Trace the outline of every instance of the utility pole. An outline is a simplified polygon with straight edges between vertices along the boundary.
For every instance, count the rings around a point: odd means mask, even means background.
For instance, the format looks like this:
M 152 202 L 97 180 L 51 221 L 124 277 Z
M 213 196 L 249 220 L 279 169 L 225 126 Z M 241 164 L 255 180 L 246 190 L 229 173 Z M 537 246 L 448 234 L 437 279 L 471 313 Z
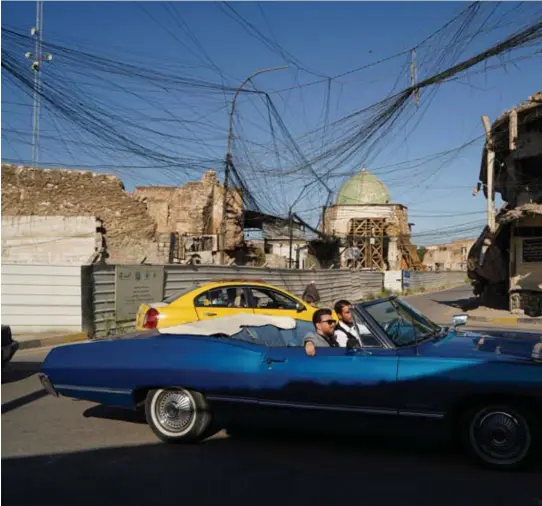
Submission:
M 487 221 L 489 229 L 493 234 L 496 228 L 495 217 L 494 192 L 494 170 L 495 154 L 491 132 L 491 125 L 488 116 L 483 116 L 482 121 L 486 135 L 487 163 Z
M 289 255 L 288 268 L 291 269 L 292 267 L 292 263 L 293 257 L 292 259 L 293 241 L 293 215 L 292 208 L 290 208 L 289 215 Z
M 233 138 L 233 127 L 236 101 L 243 88 L 251 79 L 260 74 L 264 73 L 288 68 L 288 66 L 269 68 L 256 71 L 243 81 L 236 91 L 232 101 L 232 105 L 230 113 L 225 166 L 224 186 L 222 215 L 220 235 L 221 236 L 220 249 L 220 263 L 224 265 L 225 259 L 226 226 L 227 220 L 227 200 L 229 180 L 229 174 L 232 163 L 232 155 L 231 151 Z
M 36 24 L 31 30 L 31 34 L 35 39 L 35 44 L 34 53 L 30 52 L 25 53 L 25 57 L 32 60 L 31 68 L 34 73 L 33 102 L 33 116 L 32 139 L 32 163 L 35 168 L 38 162 L 39 142 L 40 101 L 40 69 L 42 60 L 48 62 L 52 60 L 52 55 L 48 53 L 42 54 L 43 13 L 43 0 L 36 1 Z

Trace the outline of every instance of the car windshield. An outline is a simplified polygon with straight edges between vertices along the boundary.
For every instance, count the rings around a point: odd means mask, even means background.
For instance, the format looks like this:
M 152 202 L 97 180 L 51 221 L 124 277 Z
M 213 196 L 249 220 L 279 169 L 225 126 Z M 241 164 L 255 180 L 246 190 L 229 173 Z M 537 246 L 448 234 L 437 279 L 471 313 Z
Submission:
M 244 341 L 268 347 L 277 347 L 302 346 L 305 335 L 314 329 L 311 323 L 302 321 L 296 321 L 296 328 L 285 330 L 271 325 L 248 327 L 237 333 L 231 336 L 231 339 Z
M 418 312 L 404 301 L 397 298 L 368 303 L 359 304 L 358 307 L 368 312 L 376 321 L 396 346 L 409 346 L 416 342 L 438 334 L 442 328 Z

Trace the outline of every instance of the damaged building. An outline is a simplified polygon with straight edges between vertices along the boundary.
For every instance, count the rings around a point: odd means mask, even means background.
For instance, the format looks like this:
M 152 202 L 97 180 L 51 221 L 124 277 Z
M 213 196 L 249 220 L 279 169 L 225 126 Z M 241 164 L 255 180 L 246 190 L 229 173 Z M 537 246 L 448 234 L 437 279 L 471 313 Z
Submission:
M 41 240 L 40 258 L 48 258 L 54 263 L 52 255 L 58 257 L 64 243 L 85 233 L 94 241 L 92 230 L 83 229 L 81 224 L 98 222 L 100 226 L 95 231 L 101 238 L 100 244 L 87 255 L 94 262 L 119 263 L 218 263 L 219 240 L 222 218 L 224 190 L 212 170 L 204 174 L 201 181 L 189 182 L 182 186 L 159 186 L 137 187 L 133 193 L 127 192 L 121 180 L 115 175 L 66 169 L 43 169 L 2 163 L 2 212 L 3 226 L 9 226 L 10 238 L 2 244 L 2 258 L 31 263 L 36 256 L 26 251 L 23 260 L 21 247 L 9 246 L 20 241 L 29 234 L 27 223 L 32 222 L 32 234 L 40 237 L 51 229 L 54 241 Z M 229 263 L 235 260 L 244 247 L 243 205 L 240 193 L 231 188 L 228 192 L 225 247 Z M 78 223 L 79 228 L 71 233 L 71 228 Z M 39 216 L 48 220 L 36 221 Z M 86 218 L 79 222 L 75 218 Z M 62 220 L 69 217 L 71 221 Z
M 322 224 L 322 229 L 325 234 L 339 238 L 341 243 L 340 266 L 366 270 L 421 270 L 423 267 L 415 247 L 410 240 L 411 226 L 408 222 L 408 210 L 404 205 L 392 203 L 390 194 L 384 183 L 364 168 L 344 183 L 338 193 L 335 204 L 324 209 Z
M 488 200 L 488 223 L 471 249 L 468 258 L 468 275 L 472 282 L 474 293 L 480 297 L 481 304 L 489 307 L 509 309 L 512 313 L 538 316 L 542 315 L 542 92 L 538 92 L 527 101 L 504 113 L 491 124 L 485 117 L 486 137 L 478 185 L 474 193 L 481 189 Z M 496 192 L 500 194 L 504 203 L 499 211 L 495 213 L 494 202 Z
M 171 258 L 173 262 L 206 264 L 219 263 L 218 253 L 221 249 L 221 229 L 223 213 L 224 188 L 218 181 L 215 170 L 210 170 L 205 173 L 200 181 L 188 182 L 181 186 L 137 186 L 132 194 L 135 199 L 146 204 L 148 213 L 155 220 L 159 234 L 170 234 L 172 247 Z M 226 231 L 224 243 L 224 249 L 230 259 L 236 257 L 236 251 L 244 246 L 243 204 L 241 192 L 231 187 L 228 191 L 226 211 Z

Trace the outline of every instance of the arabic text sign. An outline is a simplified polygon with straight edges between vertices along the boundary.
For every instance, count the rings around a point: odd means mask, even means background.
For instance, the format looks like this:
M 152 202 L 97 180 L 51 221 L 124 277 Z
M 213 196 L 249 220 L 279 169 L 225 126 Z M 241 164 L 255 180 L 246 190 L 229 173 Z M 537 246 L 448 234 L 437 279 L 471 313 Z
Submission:
M 163 299 L 164 285 L 164 270 L 163 266 L 127 266 L 117 265 L 115 272 L 115 301 L 116 321 L 127 321 L 134 320 L 138 309 L 141 304 L 161 301 Z

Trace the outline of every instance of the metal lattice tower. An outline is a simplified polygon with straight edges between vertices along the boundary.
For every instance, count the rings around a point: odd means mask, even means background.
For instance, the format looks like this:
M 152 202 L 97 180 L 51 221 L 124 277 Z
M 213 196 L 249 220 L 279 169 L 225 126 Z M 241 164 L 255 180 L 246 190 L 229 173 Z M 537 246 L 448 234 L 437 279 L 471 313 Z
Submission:
M 42 54 L 43 15 L 43 0 L 36 1 L 36 24 L 31 30 L 31 34 L 35 39 L 34 53 L 28 52 L 24 55 L 32 61 L 31 69 L 34 73 L 33 104 L 32 145 L 32 163 L 34 167 L 37 165 L 39 152 L 39 132 L 40 110 L 40 100 L 41 96 L 40 89 L 40 75 L 41 63 L 45 61 L 48 62 L 52 60 L 52 55 L 48 53 Z

